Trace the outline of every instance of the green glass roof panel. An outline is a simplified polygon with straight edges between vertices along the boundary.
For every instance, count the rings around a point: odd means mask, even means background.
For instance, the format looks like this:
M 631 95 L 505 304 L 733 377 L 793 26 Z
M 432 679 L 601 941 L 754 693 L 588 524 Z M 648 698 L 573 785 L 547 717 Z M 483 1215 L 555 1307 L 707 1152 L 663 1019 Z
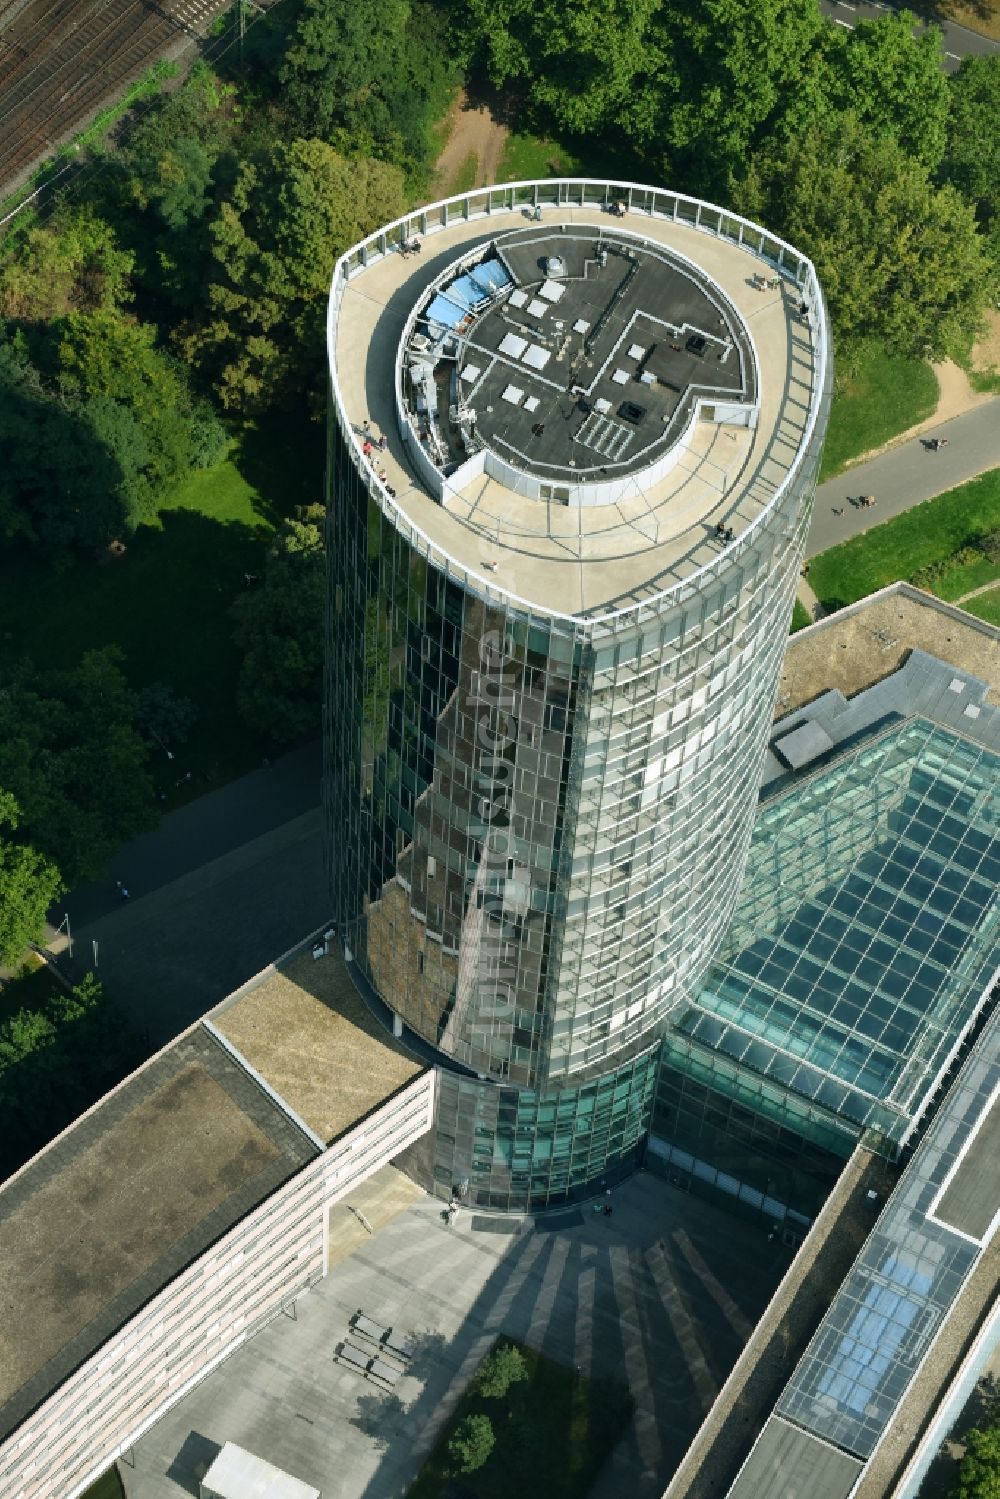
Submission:
M 891 1118 L 900 1137 L 919 1114 L 940 1067 L 977 1012 L 996 960 L 1000 922 L 1000 755 L 925 720 L 911 718 L 793 780 L 783 793 L 771 796 L 758 815 L 744 884 L 726 946 L 677 1022 L 681 1029 L 757 1071 L 788 1083 L 819 1104 L 844 1109 L 859 1125 Z

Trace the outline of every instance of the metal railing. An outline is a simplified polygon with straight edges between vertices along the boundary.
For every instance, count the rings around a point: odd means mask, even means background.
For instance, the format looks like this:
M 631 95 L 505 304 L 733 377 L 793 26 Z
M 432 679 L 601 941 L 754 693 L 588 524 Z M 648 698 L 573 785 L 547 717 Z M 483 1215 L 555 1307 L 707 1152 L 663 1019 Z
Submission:
M 333 405 L 344 441 L 357 455 L 357 467 L 373 500 L 402 536 L 437 569 L 494 608 L 512 604 L 529 614 L 568 626 L 572 637 L 592 640 L 654 620 L 663 610 L 694 596 L 704 582 L 717 578 L 750 549 L 800 474 L 813 443 L 832 356 L 825 303 L 814 266 L 806 256 L 760 226 L 718 206 L 679 193 L 644 185 L 603 179 L 572 178 L 535 180 L 482 188 L 415 209 L 373 233 L 343 254 L 334 267 L 327 317 L 328 359 Z M 613 202 L 624 202 L 627 211 L 670 220 L 743 248 L 771 269 L 790 276 L 808 307 L 814 359 L 814 376 L 805 426 L 793 461 L 768 503 L 728 549 L 679 581 L 645 599 L 586 618 L 547 608 L 488 582 L 485 577 L 459 563 L 424 532 L 385 491 L 363 459 L 359 439 L 349 419 L 336 372 L 336 336 L 343 295 L 352 277 L 393 252 L 415 235 L 429 237 L 456 224 L 531 207 L 606 209 Z

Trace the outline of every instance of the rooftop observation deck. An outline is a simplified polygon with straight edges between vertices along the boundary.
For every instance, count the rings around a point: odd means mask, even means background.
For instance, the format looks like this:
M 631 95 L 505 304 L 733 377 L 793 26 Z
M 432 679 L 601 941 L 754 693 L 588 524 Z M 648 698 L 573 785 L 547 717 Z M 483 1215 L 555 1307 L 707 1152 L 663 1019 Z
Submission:
M 369 483 L 377 503 L 421 549 L 480 595 L 511 595 L 537 612 L 591 618 L 629 611 L 740 551 L 808 447 L 829 359 L 825 311 L 811 262 L 754 225 L 675 194 L 617 184 L 553 181 L 484 190 L 418 211 L 353 249 L 338 263 L 331 300 L 329 335 L 331 367 L 342 429 L 361 457 L 361 430 L 366 419 L 389 438 L 388 452 L 376 455 Z M 571 504 L 517 491 L 485 473 L 458 488 L 446 484 L 443 504 L 402 441 L 405 406 L 398 398 L 402 341 L 409 321 L 447 269 L 497 245 L 522 243 L 534 203 L 541 205 L 540 242 L 602 240 L 686 269 L 725 315 L 726 329 L 744 342 L 751 365 L 742 396 L 753 395 L 756 426 L 718 418 L 694 404 L 671 443 L 676 460 L 650 484 L 640 472 L 615 504 Z M 637 404 L 642 400 L 641 361 L 630 368 L 627 336 L 615 360 L 629 379 L 619 393 Z M 537 310 L 546 274 L 540 268 L 526 289 Z M 669 324 L 677 308 L 652 306 L 640 310 Z M 415 235 L 422 240 L 421 254 L 402 254 L 401 245 Z M 375 475 L 383 467 L 395 497 L 389 496 Z M 715 536 L 719 524 L 734 532 L 728 545 Z M 626 207 L 620 218 L 606 211 L 613 201 Z M 572 350 L 561 371 L 571 374 Z M 656 278 L 646 276 L 656 301 Z

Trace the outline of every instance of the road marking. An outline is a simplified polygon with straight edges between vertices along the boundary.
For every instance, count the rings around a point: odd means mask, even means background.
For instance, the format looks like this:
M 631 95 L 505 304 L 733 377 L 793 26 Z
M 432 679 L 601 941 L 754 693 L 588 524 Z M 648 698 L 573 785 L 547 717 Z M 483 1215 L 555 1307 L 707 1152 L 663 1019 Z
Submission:
M 961 61 L 961 56 L 952 52 L 946 51 L 944 54 L 945 57 L 958 61 Z
M 851 30 L 855 29 L 853 23 L 848 22 L 840 18 L 834 17 L 834 23 Z

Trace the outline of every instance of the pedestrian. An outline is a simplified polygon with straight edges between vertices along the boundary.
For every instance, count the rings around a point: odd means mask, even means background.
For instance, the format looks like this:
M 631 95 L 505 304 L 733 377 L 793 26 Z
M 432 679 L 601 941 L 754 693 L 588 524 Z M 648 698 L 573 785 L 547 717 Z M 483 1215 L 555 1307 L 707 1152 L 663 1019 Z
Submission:
M 363 455 L 365 459 L 370 460 L 374 449 L 370 438 L 366 438 L 362 446 Z
M 123 903 L 128 901 L 130 898 L 130 894 L 128 889 L 121 881 L 117 881 L 117 886 L 120 898 Z
M 371 437 L 371 425 L 370 420 L 366 419 L 362 425 L 362 437 L 367 440 Z
M 833 514 L 838 517 L 844 514 L 843 508 L 833 507 Z
M 379 435 L 378 444 L 379 449 L 383 452 L 388 449 L 388 436 L 383 432 Z

